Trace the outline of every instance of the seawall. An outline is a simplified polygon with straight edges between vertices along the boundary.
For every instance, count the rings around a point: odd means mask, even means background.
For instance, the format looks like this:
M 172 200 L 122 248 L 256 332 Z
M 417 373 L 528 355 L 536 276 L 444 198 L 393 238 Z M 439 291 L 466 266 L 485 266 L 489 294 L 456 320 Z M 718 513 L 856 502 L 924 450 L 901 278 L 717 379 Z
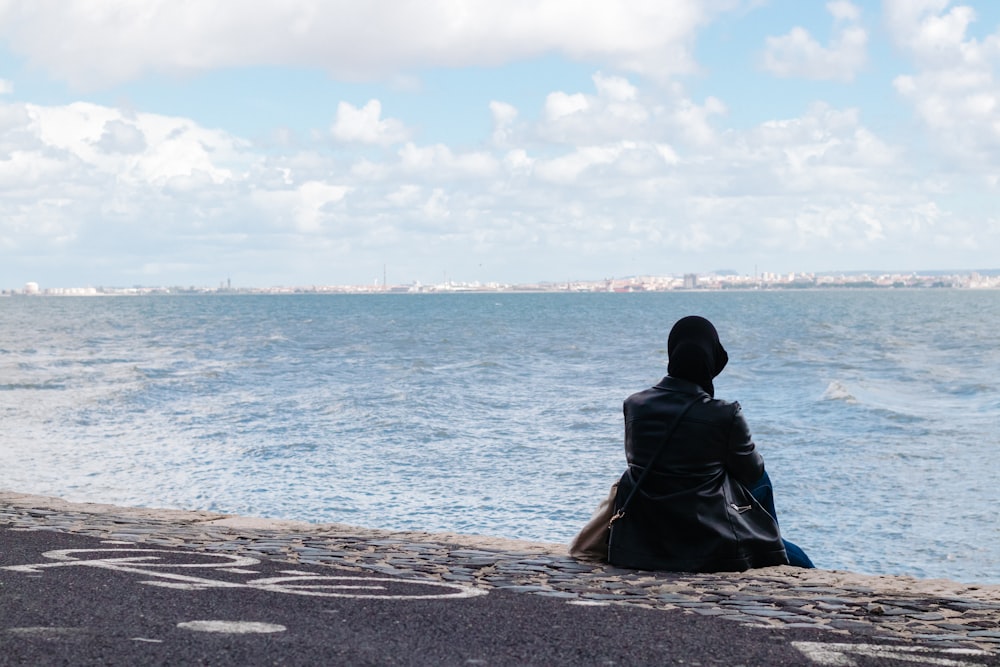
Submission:
M 1000 587 L 887 575 L 866 575 L 834 570 L 805 570 L 786 566 L 731 573 L 703 574 L 631 571 L 569 558 L 564 545 L 455 534 L 383 531 L 343 525 L 260 519 L 198 511 L 136 508 L 70 502 L 56 498 L 0 491 L 0 527 L 22 530 L 52 530 L 144 544 L 273 558 L 290 562 L 328 565 L 395 576 L 458 582 L 487 589 L 503 589 L 563 598 L 589 604 L 623 604 L 705 615 L 775 630 L 805 627 L 829 631 L 833 635 L 859 635 L 932 643 L 943 648 L 971 648 L 1000 654 Z

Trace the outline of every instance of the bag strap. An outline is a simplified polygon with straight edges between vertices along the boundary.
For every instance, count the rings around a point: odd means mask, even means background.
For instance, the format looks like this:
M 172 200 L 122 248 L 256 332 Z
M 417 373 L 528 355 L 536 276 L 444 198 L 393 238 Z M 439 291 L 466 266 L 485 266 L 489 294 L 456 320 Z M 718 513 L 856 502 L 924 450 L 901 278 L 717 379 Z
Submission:
M 684 406 L 672 423 L 666 434 L 659 448 L 644 469 L 638 480 L 637 480 L 623 504 L 611 518 L 608 524 L 609 528 L 618 520 L 625 516 L 625 511 L 643 482 L 651 471 L 654 464 L 664 450 L 666 446 L 683 417 L 692 406 L 702 398 L 702 394 L 700 393 Z

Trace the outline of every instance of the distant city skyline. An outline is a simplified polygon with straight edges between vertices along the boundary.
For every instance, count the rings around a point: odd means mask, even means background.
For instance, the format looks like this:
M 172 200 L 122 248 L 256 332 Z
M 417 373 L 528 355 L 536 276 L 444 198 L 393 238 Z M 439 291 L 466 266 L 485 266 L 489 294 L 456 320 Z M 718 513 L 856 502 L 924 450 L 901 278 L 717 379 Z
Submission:
M 30 295 L 78 296 L 109 294 L 142 294 L 188 292 L 300 293 L 304 292 L 353 293 L 407 292 L 412 293 L 482 291 L 665 291 L 679 289 L 715 289 L 858 286 L 881 287 L 941 287 L 1000 288 L 1000 268 L 973 271 L 934 271 L 897 273 L 881 271 L 777 273 L 767 272 L 751 275 L 725 271 L 698 273 L 651 275 L 572 280 L 513 283 L 446 280 L 442 282 L 425 284 L 417 281 L 393 283 L 387 281 L 364 284 L 246 285 L 235 285 L 228 279 L 213 285 L 47 286 L 31 281 L 20 288 L 10 289 L 0 288 L 1 295 L 23 294 Z
M 371 1 L 261 0 L 249 11 L 242 3 L 99 0 L 10 0 L 0 4 L 0 286 L 15 290 L 32 280 L 44 285 L 240 285 L 518 283 L 705 272 L 706 268 L 753 272 L 968 270 L 995 266 L 1000 253 L 1000 3 L 983 0 L 659 0 L 497 3 L 492 0 Z

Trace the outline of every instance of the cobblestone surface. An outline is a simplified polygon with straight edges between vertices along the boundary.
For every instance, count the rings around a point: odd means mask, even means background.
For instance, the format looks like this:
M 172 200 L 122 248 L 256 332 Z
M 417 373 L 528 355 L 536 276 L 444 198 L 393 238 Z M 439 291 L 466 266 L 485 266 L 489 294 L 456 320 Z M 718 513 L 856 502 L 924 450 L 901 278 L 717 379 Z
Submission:
M 340 525 L 254 520 L 202 512 L 137 509 L 69 503 L 55 499 L 0 492 L 0 526 L 30 530 L 54 530 L 146 544 L 263 557 L 305 564 L 328 565 L 395 576 L 460 582 L 489 589 L 501 589 L 564 598 L 573 603 L 632 605 L 713 616 L 743 624 L 771 628 L 814 628 L 841 635 L 854 634 L 931 642 L 943 648 L 976 648 L 1000 655 L 1000 586 L 981 586 L 889 576 L 869 576 L 826 570 L 804 570 L 788 567 L 766 568 L 743 573 L 707 574 L 637 572 L 569 558 L 562 546 L 457 535 L 385 532 Z

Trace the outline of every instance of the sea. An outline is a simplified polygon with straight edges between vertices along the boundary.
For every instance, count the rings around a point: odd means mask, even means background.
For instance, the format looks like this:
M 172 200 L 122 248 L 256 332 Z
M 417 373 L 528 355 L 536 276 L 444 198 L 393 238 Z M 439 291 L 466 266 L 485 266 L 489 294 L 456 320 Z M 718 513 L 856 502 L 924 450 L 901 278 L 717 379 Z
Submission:
M 782 533 L 807 551 L 819 568 L 1000 584 L 1000 291 L 941 288 L 607 293 L 343 294 L 233 294 L 0 298 L 0 489 L 118 505 L 191 509 L 397 530 L 442 531 L 554 542 L 569 542 L 624 469 L 622 400 L 666 375 L 668 329 L 681 316 L 697 314 L 713 320 L 730 355 L 729 365 L 716 380 L 716 397 L 739 401 L 773 481 Z

